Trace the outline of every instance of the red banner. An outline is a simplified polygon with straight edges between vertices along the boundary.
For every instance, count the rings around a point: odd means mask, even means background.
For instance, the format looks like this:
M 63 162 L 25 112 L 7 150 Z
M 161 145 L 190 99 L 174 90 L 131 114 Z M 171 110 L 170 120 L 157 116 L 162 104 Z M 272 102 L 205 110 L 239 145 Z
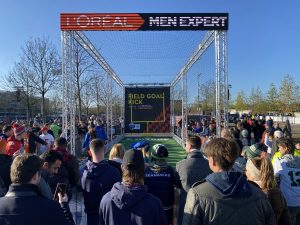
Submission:
M 111 31 L 115 30 L 122 31 L 122 30 L 126 31 L 130 31 L 139 30 L 144 23 L 143 18 L 138 14 L 126 14 L 120 13 L 122 14 L 111 13 L 113 14 L 105 13 L 62 13 L 60 18 L 61 26 L 61 30 L 71 30 L 75 31 L 82 30 L 94 30 Z

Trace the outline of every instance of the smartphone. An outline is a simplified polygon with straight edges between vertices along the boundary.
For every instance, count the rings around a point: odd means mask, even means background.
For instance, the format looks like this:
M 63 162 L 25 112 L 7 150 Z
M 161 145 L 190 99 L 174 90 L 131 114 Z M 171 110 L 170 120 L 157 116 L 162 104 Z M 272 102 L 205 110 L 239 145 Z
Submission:
M 59 200 L 58 196 L 58 192 L 59 194 L 60 192 L 63 197 L 66 193 L 67 189 L 67 184 L 65 183 L 57 183 L 56 189 L 54 195 L 54 200 L 58 201 Z

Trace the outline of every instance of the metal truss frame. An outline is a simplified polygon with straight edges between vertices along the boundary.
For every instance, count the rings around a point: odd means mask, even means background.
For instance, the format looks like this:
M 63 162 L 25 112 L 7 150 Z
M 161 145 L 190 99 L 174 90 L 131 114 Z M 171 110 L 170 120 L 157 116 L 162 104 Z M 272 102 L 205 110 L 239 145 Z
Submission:
M 228 80 L 227 57 L 227 32 L 225 31 L 215 31 L 215 45 L 216 67 L 216 120 L 217 136 L 220 136 L 221 132 L 221 128 L 222 124 L 226 129 L 228 126 Z
M 76 41 L 102 68 L 106 73 L 106 84 L 105 84 L 107 92 L 106 117 L 107 132 L 109 135 L 109 140 L 112 140 L 113 135 L 112 130 L 112 123 L 113 119 L 112 114 L 112 87 L 113 87 L 112 83 L 115 82 L 122 88 L 122 92 L 124 92 L 124 85 L 122 81 L 119 77 L 114 71 L 95 47 L 85 35 L 82 31 L 61 31 L 62 51 L 62 90 L 63 94 L 62 115 L 62 129 L 63 135 L 67 140 L 70 145 L 70 150 L 72 154 L 75 154 L 75 140 L 76 136 L 75 117 L 75 106 L 76 108 L 75 99 L 75 92 L 74 88 L 75 84 L 73 73 L 74 75 L 75 69 L 74 42 Z M 122 108 L 122 113 L 124 113 L 124 102 L 121 108 Z M 123 119 L 125 114 L 122 114 Z
M 120 78 L 110 66 L 99 52 L 82 31 L 61 31 L 62 51 L 62 89 L 63 99 L 62 114 L 63 136 L 66 137 L 70 145 L 71 154 L 75 154 L 75 139 L 76 135 L 75 122 L 75 92 L 74 88 L 75 81 L 72 75 L 75 70 L 74 45 L 74 41 L 77 41 L 87 52 L 103 69 L 106 73 L 106 86 L 108 93 L 106 109 L 107 115 L 107 130 L 110 135 L 110 140 L 112 140 L 112 86 L 114 80 L 122 89 L 122 95 L 124 101 L 124 87 L 127 86 L 143 85 L 156 86 L 171 86 L 171 94 L 174 93 L 174 86 L 179 82 L 181 82 L 182 100 L 182 129 L 181 134 L 182 140 L 182 144 L 184 144 L 187 136 L 187 116 L 188 112 L 187 107 L 187 73 L 194 64 L 204 53 L 213 42 L 215 43 L 216 77 L 216 112 L 217 136 L 220 136 L 222 123 L 224 127 L 228 127 L 228 83 L 227 60 L 227 31 L 208 31 L 202 41 L 172 82 L 169 84 L 124 84 Z M 171 100 L 171 115 L 174 115 L 174 100 Z M 124 103 L 121 108 L 123 119 L 124 117 Z
M 187 94 L 187 73 L 189 70 L 213 43 L 215 43 L 215 51 L 216 59 L 215 57 L 216 67 L 216 78 L 215 76 L 216 84 L 216 110 L 215 115 L 216 113 L 217 136 L 220 137 L 221 131 L 221 126 L 228 127 L 228 83 L 227 60 L 227 31 L 208 31 L 205 35 L 202 41 L 198 46 L 187 62 L 181 69 L 175 78 L 171 83 L 171 90 L 175 91 L 174 90 L 175 85 L 179 82 L 181 82 L 182 100 L 182 128 L 181 133 L 182 145 L 184 145 L 187 135 Z M 174 109 L 171 109 L 172 114 L 174 117 Z M 174 103 L 170 105 L 174 108 Z
M 172 85 L 169 83 L 129 83 L 124 85 L 126 87 L 169 87 Z
M 76 135 L 75 118 L 75 92 L 74 88 L 75 84 L 74 77 L 73 75 L 75 71 L 74 42 L 74 31 L 62 31 L 61 35 L 62 53 L 62 94 L 63 98 L 62 107 L 62 136 L 65 137 L 70 145 L 71 154 L 75 155 L 75 139 Z

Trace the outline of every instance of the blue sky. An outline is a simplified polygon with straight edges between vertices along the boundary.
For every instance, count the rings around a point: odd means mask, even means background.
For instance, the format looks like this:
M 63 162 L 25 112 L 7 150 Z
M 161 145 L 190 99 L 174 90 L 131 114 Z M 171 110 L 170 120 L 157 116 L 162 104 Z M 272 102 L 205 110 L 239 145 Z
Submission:
M 168 12 L 229 12 L 228 48 L 229 58 L 229 82 L 232 86 L 232 93 L 242 90 L 249 94 L 251 87 L 259 86 L 265 91 L 271 82 L 278 85 L 285 74 L 291 74 L 300 86 L 300 21 L 299 17 L 300 1 L 296 0 L 275 1 L 267 0 L 246 0 L 242 1 L 234 0 L 119 0 L 50 0 L 0 0 L 0 11 L 0 76 L 7 73 L 19 56 L 21 46 L 31 37 L 48 37 L 60 49 L 59 13 L 64 12 Z

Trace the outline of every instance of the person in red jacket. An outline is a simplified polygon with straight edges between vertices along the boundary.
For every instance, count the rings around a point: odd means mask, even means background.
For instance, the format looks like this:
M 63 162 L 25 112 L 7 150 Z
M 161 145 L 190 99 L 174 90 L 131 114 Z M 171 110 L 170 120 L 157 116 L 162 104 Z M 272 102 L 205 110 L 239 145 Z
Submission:
M 13 129 L 14 135 L 13 135 L 7 139 L 6 150 L 6 154 L 12 156 L 17 152 L 19 151 L 21 154 L 24 150 L 24 146 L 23 141 L 25 137 L 25 127 L 21 125 L 15 123 L 14 125 L 13 123 Z

